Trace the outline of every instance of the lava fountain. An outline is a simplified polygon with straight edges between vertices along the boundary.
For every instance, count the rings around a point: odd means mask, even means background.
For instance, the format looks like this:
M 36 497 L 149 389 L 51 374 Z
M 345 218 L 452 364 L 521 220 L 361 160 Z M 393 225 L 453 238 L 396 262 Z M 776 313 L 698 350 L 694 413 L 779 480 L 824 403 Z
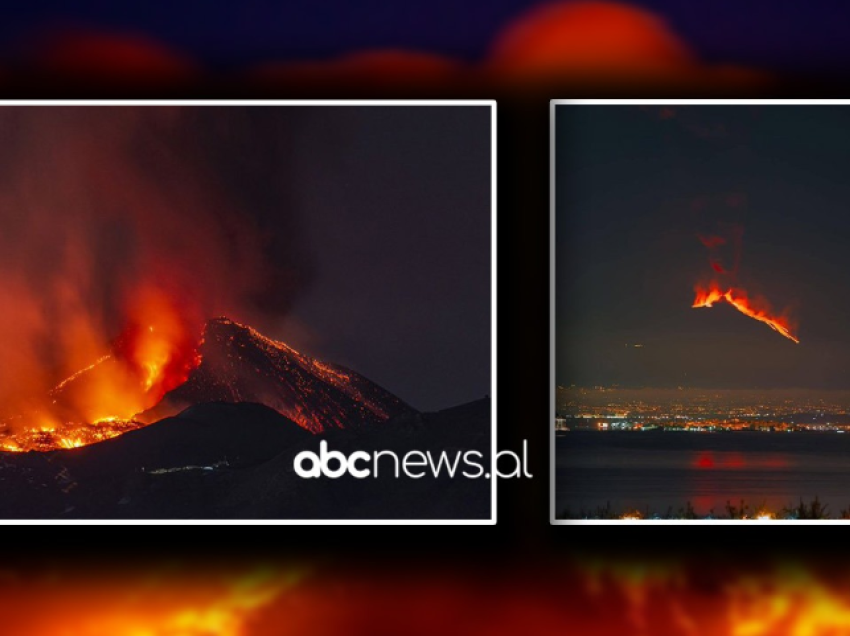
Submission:
M 11 451 L 49 450 L 87 445 L 141 425 L 133 419 L 182 383 L 199 363 L 198 352 L 205 320 L 224 314 L 259 318 L 259 301 L 271 298 L 275 306 L 262 308 L 279 316 L 286 312 L 300 282 L 298 236 L 279 209 L 283 179 L 259 179 L 258 175 L 285 144 L 284 135 L 268 134 L 269 129 L 285 131 L 290 111 L 226 108 L 141 106 L 103 107 L 56 107 L 0 106 L 0 164 L 0 306 L 0 448 Z
M 57 448 L 74 448 L 111 438 L 142 425 L 134 417 L 158 403 L 166 393 L 185 382 L 189 374 L 200 362 L 198 350 L 202 324 L 194 324 L 172 299 L 160 290 L 150 287 L 140 290 L 130 306 L 125 328 L 106 353 L 58 383 L 47 395 L 47 399 L 30 410 L 5 418 L 8 431 L 0 446 L 6 451 L 51 450 Z

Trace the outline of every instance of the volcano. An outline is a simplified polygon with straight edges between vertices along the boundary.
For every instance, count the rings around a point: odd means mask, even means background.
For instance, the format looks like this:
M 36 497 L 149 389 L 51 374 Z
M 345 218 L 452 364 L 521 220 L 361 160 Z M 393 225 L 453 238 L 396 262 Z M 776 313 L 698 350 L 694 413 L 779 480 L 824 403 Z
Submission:
M 226 318 L 215 318 L 206 323 L 190 369 L 181 374 L 175 387 L 163 394 L 154 395 L 147 408 L 128 411 L 119 391 L 104 395 L 96 389 L 123 370 L 119 350 L 104 356 L 59 384 L 50 394 L 49 422 L 45 413 L 35 412 L 4 417 L 2 448 L 9 451 L 43 451 L 84 446 L 103 441 L 174 415 L 189 407 L 210 402 L 260 404 L 271 408 L 313 434 L 332 430 L 365 430 L 406 414 L 416 414 L 416 410 L 388 391 L 348 368 L 324 362 L 301 353 L 283 343 L 266 337 L 253 328 Z M 103 415 L 93 419 L 84 418 L 74 407 L 81 402 L 80 396 L 97 396 Z M 128 395 L 138 395 L 140 378 L 131 375 L 122 379 Z
M 396 479 L 390 470 L 367 481 L 349 476 L 336 480 L 304 480 L 292 471 L 296 455 L 305 450 L 314 451 L 322 439 L 343 453 L 391 451 L 401 458 L 410 452 L 477 451 L 481 457 L 490 457 L 490 403 L 488 398 L 431 413 L 420 413 L 389 392 L 351 369 L 317 360 L 226 317 L 207 321 L 193 360 L 197 361 L 180 384 L 163 395 L 156 405 L 128 419 L 107 419 L 83 423 L 72 414 L 73 395 L 84 395 L 121 367 L 120 351 L 106 355 L 61 383 L 51 394 L 55 413 L 68 414 L 69 419 L 53 428 L 38 428 L 37 420 L 21 417 L 4 441 L 7 453 L 0 452 L 0 518 L 157 519 L 280 519 L 487 518 L 490 513 L 490 479 L 454 479 L 446 473 L 430 479 Z
M 382 423 L 397 416 L 412 413 L 416 411 L 397 397 L 359 374 L 345 367 L 327 363 L 302 354 L 282 342 L 271 340 L 252 328 L 225 318 L 217 318 L 207 322 L 199 351 L 201 362 L 189 375 L 187 381 L 166 394 L 158 405 L 139 417 L 145 421 L 153 421 L 178 412 L 188 406 L 209 402 L 241 403 L 246 402 L 262 404 L 271 408 L 313 433 L 320 433 L 332 429 L 360 429 Z

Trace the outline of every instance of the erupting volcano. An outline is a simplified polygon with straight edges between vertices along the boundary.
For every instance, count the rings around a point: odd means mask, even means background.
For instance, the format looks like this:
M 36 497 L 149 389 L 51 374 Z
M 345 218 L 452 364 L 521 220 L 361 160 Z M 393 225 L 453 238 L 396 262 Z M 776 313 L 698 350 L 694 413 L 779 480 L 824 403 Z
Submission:
M 745 315 L 764 323 L 777 332 L 795 343 L 799 343 L 794 326 L 788 315 L 788 311 L 776 313 L 767 301 L 760 297 L 753 297 L 742 288 L 737 280 L 740 261 L 743 232 L 743 226 L 735 222 L 721 221 L 716 223 L 715 233 L 698 235 L 699 240 L 708 250 L 710 265 L 713 271 L 712 278 L 708 284 L 696 284 L 695 297 L 692 308 L 712 307 L 717 302 L 724 301 Z M 738 192 L 726 196 L 724 202 L 729 209 L 738 208 L 746 202 L 746 197 Z M 696 209 L 701 210 L 705 205 L 704 199 L 698 199 L 695 203 Z
M 296 422 L 302 427 L 314 433 L 335 429 L 357 429 L 379 423 L 414 410 L 395 396 L 352 370 L 303 355 L 287 345 L 264 336 L 252 328 L 224 317 L 207 322 L 199 352 L 201 362 L 188 376 L 187 381 L 165 395 L 161 403 L 142 417 L 147 421 L 177 412 L 186 406 L 207 402 L 251 402 L 264 404 Z
M 89 445 L 168 417 L 187 407 L 208 402 L 259 403 L 274 409 L 314 434 L 331 429 L 360 429 L 415 410 L 393 395 L 352 370 L 305 356 L 283 343 L 269 339 L 252 328 L 222 317 L 207 322 L 199 342 L 165 312 L 151 317 L 149 324 L 131 326 L 116 342 L 113 351 L 66 379 L 49 393 L 49 408 L 6 418 L 2 449 L 9 451 L 45 451 Z
M 294 455 L 329 441 L 336 448 L 412 449 L 474 448 L 489 457 L 490 407 L 481 397 L 489 386 L 490 311 L 491 108 L 414 108 L 356 107 L 242 104 L 0 106 L 0 404 L 0 518 L 418 518 L 461 518 L 470 513 L 464 490 L 444 496 L 441 478 L 424 489 L 417 480 L 408 493 L 389 477 L 385 485 L 332 490 L 308 483 L 292 470 Z M 392 387 L 424 409 L 422 413 L 354 370 L 313 357 L 275 339 L 289 334 L 300 342 L 320 342 L 327 360 L 352 361 L 358 370 L 392 380 Z M 485 478 L 474 490 L 475 519 L 489 515 L 489 482 Z M 468 209 L 468 224 L 458 224 L 451 210 Z
M 756 320 L 763 322 L 782 335 L 796 343 L 800 341 L 794 334 L 789 320 L 785 316 L 774 314 L 764 300 L 754 300 L 748 297 L 744 290 L 732 288 L 724 289 L 713 283 L 707 287 L 697 286 L 693 308 L 712 307 L 715 302 L 725 301 L 742 313 Z
M 185 382 L 191 370 L 200 363 L 197 334 L 199 330 L 175 302 L 159 290 L 150 287 L 140 292 L 131 307 L 126 326 L 107 351 L 90 364 L 70 375 L 41 397 L 29 395 L 24 406 L 0 416 L 2 426 L 0 448 L 9 451 L 46 450 L 78 447 L 113 437 L 140 424 L 133 419 L 137 414 L 157 404 L 167 392 Z

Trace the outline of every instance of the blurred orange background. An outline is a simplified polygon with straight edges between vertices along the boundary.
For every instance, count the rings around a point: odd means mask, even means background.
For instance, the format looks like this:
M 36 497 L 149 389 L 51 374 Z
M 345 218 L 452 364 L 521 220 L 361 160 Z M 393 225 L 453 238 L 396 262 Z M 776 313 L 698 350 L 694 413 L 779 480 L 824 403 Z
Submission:
M 562 559 L 545 567 L 500 566 L 496 577 L 491 567 L 417 567 L 415 572 L 405 568 L 356 564 L 258 563 L 223 566 L 172 563 L 120 569 L 100 568 L 98 572 L 55 566 L 25 573 L 4 569 L 0 599 L 4 633 L 31 636 L 263 636 L 347 634 L 377 636 L 393 634 L 561 634 L 565 633 L 746 636 L 850 633 L 850 576 L 799 564 L 764 565 L 731 572 L 665 562 L 656 564 Z

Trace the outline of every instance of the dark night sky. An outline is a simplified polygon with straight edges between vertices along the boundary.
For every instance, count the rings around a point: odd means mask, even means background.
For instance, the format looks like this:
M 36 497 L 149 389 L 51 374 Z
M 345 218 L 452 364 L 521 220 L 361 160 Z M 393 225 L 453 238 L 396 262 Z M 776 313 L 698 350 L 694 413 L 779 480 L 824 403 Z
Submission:
M 461 3 L 450 0 L 415 0 L 411 2 L 324 0 L 310 3 L 282 2 L 275 0 L 247 0 L 236 3 L 212 3 L 195 0 L 178 3 L 79 1 L 72 4 L 55 0 L 35 0 L 6 7 L 0 30 L 0 49 L 14 50 L 22 41 L 47 29 L 77 27 L 143 33 L 209 64 L 227 66 L 282 59 L 320 58 L 356 50 L 393 47 L 421 50 L 472 60 L 484 58 L 494 39 L 510 22 L 541 3 L 537 0 L 496 0 L 486 3 Z M 752 65 L 779 70 L 844 70 L 850 58 L 850 44 L 844 30 L 850 7 L 839 0 L 795 2 L 716 0 L 710 3 L 691 3 L 672 0 L 646 0 L 630 3 L 658 13 L 706 60 Z
M 153 312 L 192 327 L 224 314 L 324 361 L 347 365 L 421 410 L 437 410 L 481 398 L 490 393 L 491 253 L 491 108 L 487 106 L 292 106 L 263 104 L 247 106 L 12 107 L 0 108 L 0 208 L 3 212 L 0 295 L 17 310 L 0 314 L 0 353 L 13 373 L 0 384 L 8 388 L 20 376 L 24 387 L 50 385 L 97 356 L 131 325 Z
M 850 107 L 757 106 L 678 107 L 663 115 L 659 107 L 560 106 L 557 117 L 557 304 L 556 382 L 562 385 L 618 384 L 640 386 L 847 388 L 850 383 L 850 272 L 846 248 L 850 233 Z M 707 251 L 696 236 L 719 223 L 734 223 L 744 227 L 738 283 L 768 299 L 775 309 L 791 307 L 799 322 L 798 346 L 722 302 L 711 309 L 691 309 L 694 284 L 712 276 Z M 722 202 L 728 193 L 744 193 L 747 203 L 732 209 Z M 700 212 L 694 212 L 693 201 L 699 197 L 711 202 Z M 626 347 L 639 342 L 643 348 Z
M 490 394 L 490 238 L 491 192 L 490 116 L 488 107 L 333 107 L 312 109 L 288 141 L 291 210 L 300 220 L 309 250 L 313 278 L 276 335 L 318 357 L 350 366 L 421 409 L 440 409 Z

